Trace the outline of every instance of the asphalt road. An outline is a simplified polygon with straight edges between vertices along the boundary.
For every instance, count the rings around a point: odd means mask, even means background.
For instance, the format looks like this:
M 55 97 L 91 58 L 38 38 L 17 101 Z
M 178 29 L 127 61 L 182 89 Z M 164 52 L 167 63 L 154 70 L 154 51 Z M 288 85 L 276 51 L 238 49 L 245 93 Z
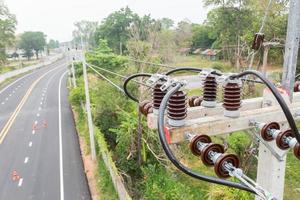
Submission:
M 68 99 L 67 80 L 67 68 L 65 59 L 35 71 L 18 79 L 5 87 L 0 88 L 0 200 L 25 200 L 29 199 L 44 200 L 74 200 L 91 199 L 84 171 L 80 152 L 78 139 Z

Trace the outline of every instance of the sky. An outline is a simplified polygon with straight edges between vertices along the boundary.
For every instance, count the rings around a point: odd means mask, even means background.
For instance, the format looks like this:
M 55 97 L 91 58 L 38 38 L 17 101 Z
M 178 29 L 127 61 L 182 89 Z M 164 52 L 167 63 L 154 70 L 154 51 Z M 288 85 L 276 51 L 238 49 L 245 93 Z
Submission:
M 21 33 L 25 31 L 42 31 L 47 35 L 47 39 L 55 39 L 61 42 L 72 40 L 72 32 L 74 28 L 74 22 L 82 20 L 96 21 L 100 22 L 111 13 L 118 10 L 123 7 L 129 6 L 132 10 L 140 15 L 150 14 L 154 18 L 161 18 L 165 17 L 173 19 L 176 23 L 184 19 L 188 19 L 192 22 L 196 23 L 200 23 L 205 20 L 207 12 L 207 8 L 205 8 L 201 0 L 122 0 L 4 0 L 11 13 L 15 14 L 18 22 L 17 29 L 17 33 Z

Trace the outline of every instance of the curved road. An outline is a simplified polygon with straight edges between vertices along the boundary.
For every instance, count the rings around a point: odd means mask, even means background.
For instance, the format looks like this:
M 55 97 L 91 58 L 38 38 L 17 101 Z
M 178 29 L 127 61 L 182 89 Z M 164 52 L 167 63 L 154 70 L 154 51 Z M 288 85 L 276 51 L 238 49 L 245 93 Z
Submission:
M 67 76 L 67 67 L 66 60 L 62 60 L 35 71 L 18 79 L 5 87 L 0 88 L 0 200 L 25 200 L 29 199 L 44 200 L 80 200 L 91 199 L 85 175 L 79 147 L 78 139 L 71 110 L 68 101 L 68 91 L 66 86 Z

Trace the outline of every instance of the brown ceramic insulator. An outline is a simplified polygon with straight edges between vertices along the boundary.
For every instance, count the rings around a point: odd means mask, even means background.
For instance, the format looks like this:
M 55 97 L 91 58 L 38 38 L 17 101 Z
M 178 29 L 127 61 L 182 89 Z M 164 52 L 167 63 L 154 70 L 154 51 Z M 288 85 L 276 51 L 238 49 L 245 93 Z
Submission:
M 296 157 L 296 158 L 300 160 L 300 144 L 298 143 L 297 143 L 294 148 L 293 150 L 294 154 Z
M 273 139 L 272 135 L 268 134 L 268 130 L 273 129 L 280 130 L 280 126 L 279 123 L 275 122 L 269 122 L 271 123 L 266 123 L 261 130 L 261 132 L 260 133 L 262 138 L 266 141 L 272 141 L 274 138 Z
M 276 138 L 276 143 L 278 147 L 279 148 L 283 150 L 286 150 L 290 148 L 288 143 L 284 140 L 288 137 L 294 137 L 294 135 L 292 131 L 293 130 L 288 129 L 290 130 L 287 130 L 278 134 Z
M 150 113 L 154 112 L 153 111 L 153 106 L 151 101 L 147 100 L 144 101 L 140 103 L 139 104 L 139 109 L 142 114 L 146 116 Z
M 223 155 L 219 156 L 215 163 L 214 168 L 216 175 L 220 178 L 225 179 L 230 177 L 229 173 L 228 171 L 224 169 L 224 164 L 227 163 L 231 163 L 235 168 L 239 168 L 240 163 L 239 159 L 236 155 L 232 154 L 221 154 Z
M 186 99 L 187 99 L 186 92 L 181 91 L 177 91 L 176 93 L 171 96 L 168 102 L 168 111 L 167 109 L 168 117 L 169 119 L 178 120 L 182 120 L 186 118 L 187 114 L 187 110 Z
M 225 152 L 224 147 L 223 145 L 211 143 L 209 144 L 203 148 L 202 152 L 201 153 L 201 159 L 204 165 L 209 166 L 213 166 L 214 164 L 210 157 L 209 152 L 212 151 L 214 152 L 223 154 Z
M 299 92 L 300 81 L 296 81 L 294 84 L 294 92 Z
M 188 102 L 190 107 L 196 107 L 200 106 L 202 101 L 203 101 L 203 97 L 199 96 L 192 96 L 189 100 Z
M 195 156 L 199 156 L 201 155 L 201 151 L 199 150 L 198 145 L 197 147 L 198 142 L 205 143 L 210 143 L 212 142 L 210 137 L 206 135 L 197 135 L 190 141 L 189 146 L 189 147 L 191 151 Z
M 161 91 L 160 86 L 161 88 L 162 84 L 156 84 L 154 87 L 152 95 L 153 104 L 153 108 L 155 109 L 159 109 L 161 103 L 166 93 L 166 91 Z
M 224 91 L 223 106 L 226 110 L 231 111 L 235 111 L 239 109 L 241 105 L 241 86 L 237 83 L 232 83 L 228 82 L 224 87 Z
M 217 89 L 218 85 L 215 76 L 209 75 L 205 78 L 205 79 L 203 83 L 203 100 L 206 101 L 216 101 L 217 93 Z
M 260 33 L 256 33 L 254 37 L 254 39 L 252 45 L 252 49 L 254 50 L 258 50 L 261 46 L 264 41 L 264 36 L 265 38 L 264 34 Z

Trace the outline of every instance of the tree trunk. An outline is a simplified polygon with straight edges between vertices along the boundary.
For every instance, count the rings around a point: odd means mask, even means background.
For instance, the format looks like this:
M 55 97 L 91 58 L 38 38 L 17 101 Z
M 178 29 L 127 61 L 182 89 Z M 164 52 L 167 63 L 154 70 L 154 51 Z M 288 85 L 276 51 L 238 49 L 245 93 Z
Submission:
M 36 59 L 38 60 L 39 59 L 38 55 L 38 51 L 36 51 Z

